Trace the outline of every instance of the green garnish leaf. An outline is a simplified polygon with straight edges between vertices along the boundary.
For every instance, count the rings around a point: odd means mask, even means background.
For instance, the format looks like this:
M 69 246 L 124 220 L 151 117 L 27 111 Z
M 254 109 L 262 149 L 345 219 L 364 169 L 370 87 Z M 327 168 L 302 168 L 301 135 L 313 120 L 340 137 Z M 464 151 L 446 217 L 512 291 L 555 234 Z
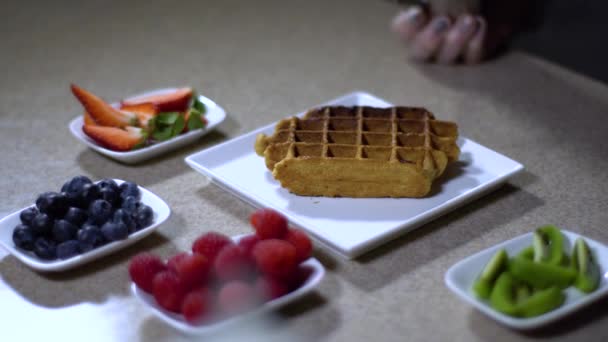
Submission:
M 179 115 L 177 119 L 175 121 L 172 127 L 172 137 L 179 135 L 183 131 L 185 127 L 185 123 L 184 116 L 180 115 Z
M 193 101 L 192 108 L 193 108 L 199 112 L 201 114 L 206 112 L 206 108 L 205 104 L 200 101 L 198 96 L 194 95 L 194 99 Z
M 164 141 L 170 139 L 172 136 L 173 129 L 173 125 L 169 125 L 171 126 L 164 126 L 160 127 L 160 126 L 152 133 L 152 137 L 156 140 L 160 141 Z
M 156 122 L 162 125 L 173 125 L 180 116 L 181 116 L 179 112 L 162 112 L 164 113 L 159 113 L 156 118 Z
M 201 113 L 198 111 L 194 109 L 190 111 L 190 115 L 188 119 L 187 125 L 189 131 L 203 128 L 206 126 L 206 122 L 203 121 Z

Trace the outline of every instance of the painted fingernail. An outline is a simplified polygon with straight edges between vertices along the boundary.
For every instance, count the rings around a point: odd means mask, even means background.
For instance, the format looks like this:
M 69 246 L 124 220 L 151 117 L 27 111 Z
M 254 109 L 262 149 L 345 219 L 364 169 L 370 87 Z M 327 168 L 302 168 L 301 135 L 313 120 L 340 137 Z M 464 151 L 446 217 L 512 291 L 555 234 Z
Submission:
M 432 25 L 432 30 L 436 33 L 441 33 L 447 30 L 449 26 L 450 22 L 449 21 L 446 17 L 440 17 L 435 19 L 434 18 Z
M 418 7 L 414 7 L 406 11 L 404 11 L 397 15 L 393 21 L 393 28 L 398 29 L 403 25 L 414 25 L 420 23 L 422 19 L 422 10 Z
M 472 31 L 475 28 L 476 24 L 476 20 L 472 17 L 467 15 L 464 19 L 459 22 L 458 26 L 458 30 L 463 33 L 467 33 Z
M 476 31 L 476 35 L 480 35 L 485 33 L 486 27 L 486 21 L 479 17 L 476 17 L 475 19 Z

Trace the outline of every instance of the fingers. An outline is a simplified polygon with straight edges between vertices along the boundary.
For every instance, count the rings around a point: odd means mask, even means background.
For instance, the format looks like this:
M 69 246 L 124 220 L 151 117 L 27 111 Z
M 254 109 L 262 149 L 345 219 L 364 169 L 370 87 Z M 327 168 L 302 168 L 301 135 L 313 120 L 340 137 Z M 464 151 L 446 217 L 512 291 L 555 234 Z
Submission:
M 474 17 L 470 15 L 462 15 L 457 20 L 450 30 L 447 32 L 443 41 L 437 57 L 437 62 L 443 64 L 451 64 L 457 61 L 460 56 L 465 52 L 470 44 L 469 43 L 471 39 L 476 33 L 476 21 Z
M 475 19 L 477 23 L 477 29 L 474 35 L 469 41 L 465 51 L 464 52 L 464 60 L 466 64 L 475 64 L 479 63 L 483 60 L 484 56 L 484 44 L 486 39 L 487 31 L 487 23 L 484 18 L 480 17 L 476 17 Z
M 451 23 L 448 17 L 442 16 L 438 16 L 430 21 L 428 25 L 425 27 L 413 38 L 411 46 L 411 54 L 414 59 L 423 60 L 427 60 L 436 56 L 446 33 L 450 29 Z
M 400 12 L 394 19 L 392 23 L 392 30 L 398 34 L 401 38 L 406 41 L 410 41 L 424 26 L 426 20 L 426 16 L 424 12 L 420 6 L 413 6 L 405 11 Z

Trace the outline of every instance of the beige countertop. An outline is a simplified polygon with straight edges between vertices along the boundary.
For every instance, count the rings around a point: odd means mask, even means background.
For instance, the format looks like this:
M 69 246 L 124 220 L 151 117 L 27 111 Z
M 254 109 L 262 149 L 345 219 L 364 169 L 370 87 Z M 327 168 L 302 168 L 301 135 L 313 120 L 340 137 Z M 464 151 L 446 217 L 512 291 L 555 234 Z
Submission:
M 39 335 L 76 339 L 70 324 L 84 325 L 92 340 L 172 340 L 184 338 L 147 312 L 129 293 L 126 266 L 130 257 L 145 249 L 166 257 L 188 246 L 202 231 L 219 230 L 230 235 L 249 232 L 248 218 L 253 209 L 184 164 L 185 156 L 358 88 L 397 104 L 425 106 L 442 118 L 458 122 L 461 134 L 524 164 L 527 170 L 499 189 L 353 261 L 347 261 L 320 247 L 314 252 L 329 272 L 315 293 L 279 311 L 269 329 L 247 331 L 243 340 L 298 337 L 304 340 L 351 341 L 510 341 L 543 339 L 596 341 L 608 339 L 606 299 L 538 332 L 520 333 L 499 325 L 460 300 L 444 286 L 443 275 L 450 266 L 466 256 L 550 222 L 608 244 L 608 198 L 608 146 L 605 142 L 608 87 L 517 51 L 478 67 L 448 67 L 408 63 L 404 49 L 387 28 L 397 6 L 383 1 L 358 0 L 262 1 L 10 1 L 3 5 L 0 27 L 2 77 L 0 81 L 0 152 L 3 156 L 0 179 L 0 213 L 10 213 L 32 202 L 36 194 L 56 188 L 73 175 L 84 174 L 96 179 L 108 177 L 134 180 L 164 198 L 172 208 L 172 217 L 153 235 L 123 251 L 73 271 L 51 275 L 37 273 L 0 251 L 0 340 L 31 339 Z M 83 110 L 68 91 L 72 81 L 108 99 L 171 85 L 191 85 L 227 109 L 228 118 L 219 128 L 191 146 L 134 166 L 119 164 L 87 148 L 71 136 L 66 124 Z M 36 322 L 45 322 L 44 328 L 36 329 Z

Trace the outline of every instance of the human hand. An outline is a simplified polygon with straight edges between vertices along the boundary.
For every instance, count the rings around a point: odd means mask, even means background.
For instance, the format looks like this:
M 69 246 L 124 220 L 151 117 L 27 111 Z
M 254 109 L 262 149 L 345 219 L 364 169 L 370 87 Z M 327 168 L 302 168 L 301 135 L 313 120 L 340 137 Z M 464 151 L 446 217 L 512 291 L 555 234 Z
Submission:
M 481 62 L 486 54 L 487 23 L 484 17 L 467 14 L 463 14 L 454 19 L 444 15 L 430 17 L 420 6 L 413 6 L 397 15 L 393 21 L 392 28 L 410 48 L 410 54 L 414 59 L 424 61 L 435 61 L 442 64 L 452 64 L 461 60 L 467 64 L 475 64 Z

